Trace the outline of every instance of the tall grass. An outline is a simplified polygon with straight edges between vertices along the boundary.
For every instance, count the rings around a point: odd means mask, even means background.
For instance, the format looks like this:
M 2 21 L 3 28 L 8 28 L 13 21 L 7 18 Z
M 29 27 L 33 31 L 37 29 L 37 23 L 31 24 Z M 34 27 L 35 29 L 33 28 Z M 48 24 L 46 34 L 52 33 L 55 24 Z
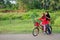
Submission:
M 0 33 L 31 33 L 34 27 L 34 25 L 31 17 L 31 14 L 38 13 L 36 15 L 38 15 L 36 18 L 38 18 L 41 17 L 42 13 L 45 12 L 44 10 L 31 10 L 25 13 L 0 13 Z M 56 12 L 50 12 L 50 15 L 51 15 L 51 24 L 52 24 L 53 32 L 55 32 L 55 33 L 60 33 L 60 26 L 56 22 L 59 22 L 58 20 L 60 20 L 58 17 L 59 17 L 60 14 L 59 13 L 60 13 L 60 11 L 56 11 Z M 56 19 L 57 21 L 55 21 Z M 57 19 L 58 19 L 58 20 Z

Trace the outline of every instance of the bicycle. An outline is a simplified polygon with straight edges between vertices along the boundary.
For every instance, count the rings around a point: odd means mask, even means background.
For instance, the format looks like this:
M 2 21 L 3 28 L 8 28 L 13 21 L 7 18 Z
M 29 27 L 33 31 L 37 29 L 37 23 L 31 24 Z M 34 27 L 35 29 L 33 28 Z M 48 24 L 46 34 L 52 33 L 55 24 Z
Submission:
M 34 28 L 32 32 L 33 36 L 38 36 L 39 32 L 39 30 L 40 28 L 43 32 L 44 28 L 43 30 L 43 26 L 40 25 L 40 22 L 42 21 L 38 20 L 36 21 L 35 19 L 37 16 L 33 14 L 32 13 L 31 17 L 35 27 Z M 46 31 L 45 32 L 47 35 L 52 33 L 52 27 L 48 24 L 46 28 Z
M 38 36 L 39 32 L 39 30 L 40 28 L 43 32 L 43 29 L 44 31 L 43 26 L 40 25 L 40 23 L 35 21 L 34 24 L 35 27 L 32 32 L 33 36 Z M 52 27 L 50 25 L 46 25 L 49 27 L 46 27 L 46 29 L 45 33 L 48 35 L 52 33 Z

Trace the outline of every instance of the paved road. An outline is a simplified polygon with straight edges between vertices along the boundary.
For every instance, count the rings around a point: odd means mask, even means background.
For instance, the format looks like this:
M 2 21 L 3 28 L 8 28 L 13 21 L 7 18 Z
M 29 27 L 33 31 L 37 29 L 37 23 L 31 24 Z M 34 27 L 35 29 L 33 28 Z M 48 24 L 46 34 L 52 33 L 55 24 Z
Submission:
M 0 34 L 0 40 L 60 40 L 60 34 L 54 34 L 48 35 L 40 34 L 36 37 L 35 37 L 31 34 Z

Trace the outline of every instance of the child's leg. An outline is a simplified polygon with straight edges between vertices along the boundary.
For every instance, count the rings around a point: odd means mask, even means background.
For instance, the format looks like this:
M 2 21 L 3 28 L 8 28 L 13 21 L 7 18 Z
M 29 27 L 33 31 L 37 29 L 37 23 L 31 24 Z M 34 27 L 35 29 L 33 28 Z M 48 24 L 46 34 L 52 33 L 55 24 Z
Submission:
M 40 26 L 43 26 L 42 22 L 41 21 Z
M 43 26 L 43 30 L 45 33 L 46 29 L 46 25 L 43 25 L 41 21 L 40 25 Z
M 44 33 L 46 31 L 46 27 L 47 26 L 43 25 Z

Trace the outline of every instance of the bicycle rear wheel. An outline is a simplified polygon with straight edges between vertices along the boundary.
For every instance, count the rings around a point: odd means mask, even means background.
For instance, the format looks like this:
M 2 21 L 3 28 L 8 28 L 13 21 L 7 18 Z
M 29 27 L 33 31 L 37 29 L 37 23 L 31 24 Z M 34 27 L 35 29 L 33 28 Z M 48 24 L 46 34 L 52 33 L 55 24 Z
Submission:
M 37 27 L 36 26 L 33 30 L 32 34 L 34 35 L 32 36 L 37 36 L 39 33 L 39 28 Z
M 46 33 L 47 34 L 51 34 L 52 32 L 52 27 L 50 25 L 48 28 L 47 26 Z

